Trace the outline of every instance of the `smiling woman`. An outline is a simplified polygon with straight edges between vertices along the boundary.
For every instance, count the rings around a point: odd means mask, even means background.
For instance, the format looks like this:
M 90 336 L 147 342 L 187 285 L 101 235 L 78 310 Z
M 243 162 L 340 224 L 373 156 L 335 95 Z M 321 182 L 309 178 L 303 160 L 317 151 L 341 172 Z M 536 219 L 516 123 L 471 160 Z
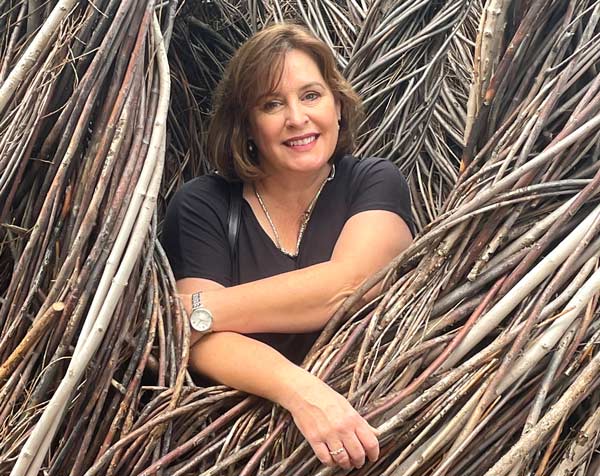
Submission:
M 323 78 L 318 66 L 308 54 L 300 50 L 291 50 L 285 54 L 283 70 L 275 90 L 259 100 L 257 105 L 252 108 L 249 120 L 250 138 L 258 148 L 261 168 L 266 177 L 277 176 L 282 173 L 296 175 L 300 181 L 312 174 L 325 170 L 325 166 L 334 153 L 337 143 L 341 117 L 341 103 L 335 97 Z
M 191 368 L 213 380 L 269 399 L 287 408 L 322 463 L 346 468 L 359 467 L 378 458 L 379 448 L 375 432 L 341 395 L 298 366 L 335 310 L 360 284 L 410 244 L 413 225 L 408 188 L 399 171 L 388 160 L 372 158 L 357 159 L 348 154 L 352 148 L 359 107 L 358 97 L 336 69 L 334 58 L 327 46 L 298 25 L 278 24 L 259 32 L 240 48 L 228 66 L 215 96 L 215 109 L 209 132 L 211 143 L 209 155 L 218 173 L 202 176 L 182 186 L 167 208 L 163 240 L 193 327 Z M 230 245 L 231 211 L 235 203 L 242 203 L 237 238 L 233 250 Z

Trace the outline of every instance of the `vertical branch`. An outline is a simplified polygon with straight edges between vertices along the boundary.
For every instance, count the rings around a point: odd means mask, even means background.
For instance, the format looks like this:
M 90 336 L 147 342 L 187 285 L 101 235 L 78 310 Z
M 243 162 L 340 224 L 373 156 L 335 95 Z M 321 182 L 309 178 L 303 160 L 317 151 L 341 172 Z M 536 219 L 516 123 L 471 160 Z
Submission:
M 58 30 L 60 23 L 64 20 L 71 10 L 76 4 L 78 0 L 59 0 L 49 16 L 44 22 L 40 29 L 4 82 L 0 85 L 0 113 L 4 110 L 19 86 L 20 86 L 26 75 L 36 62 L 42 52 L 52 40 Z

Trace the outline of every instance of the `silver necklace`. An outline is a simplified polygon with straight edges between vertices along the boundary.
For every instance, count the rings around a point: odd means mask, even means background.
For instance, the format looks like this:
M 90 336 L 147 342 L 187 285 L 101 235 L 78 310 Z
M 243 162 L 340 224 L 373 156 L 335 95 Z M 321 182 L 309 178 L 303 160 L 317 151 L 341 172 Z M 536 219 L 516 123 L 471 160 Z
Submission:
M 279 235 L 274 223 L 262 198 L 257 189 L 255 184 L 253 184 L 254 193 L 265 215 L 273 233 L 276 247 L 284 254 L 292 258 L 297 258 L 299 251 L 299 247 L 304 233 L 313 211 L 314 207 L 319 196 L 326 183 L 334 178 L 335 174 L 335 164 L 333 164 L 329 176 L 323 181 L 314 197 L 309 204 L 306 210 L 302 215 L 302 219 L 296 243 L 295 252 L 287 251 L 282 247 Z

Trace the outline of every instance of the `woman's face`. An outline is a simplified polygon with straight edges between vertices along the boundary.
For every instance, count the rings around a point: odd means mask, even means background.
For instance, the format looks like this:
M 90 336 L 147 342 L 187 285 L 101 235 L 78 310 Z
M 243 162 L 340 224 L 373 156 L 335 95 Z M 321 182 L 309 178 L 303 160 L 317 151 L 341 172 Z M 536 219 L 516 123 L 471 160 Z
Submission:
M 320 170 L 332 156 L 337 144 L 339 127 L 340 105 L 325 81 L 315 61 L 307 54 L 300 50 L 290 50 L 285 56 L 282 75 L 276 90 L 272 93 L 259 99 L 258 104 L 250 111 L 250 138 L 257 146 L 261 169 L 268 175 L 290 172 L 314 172 Z

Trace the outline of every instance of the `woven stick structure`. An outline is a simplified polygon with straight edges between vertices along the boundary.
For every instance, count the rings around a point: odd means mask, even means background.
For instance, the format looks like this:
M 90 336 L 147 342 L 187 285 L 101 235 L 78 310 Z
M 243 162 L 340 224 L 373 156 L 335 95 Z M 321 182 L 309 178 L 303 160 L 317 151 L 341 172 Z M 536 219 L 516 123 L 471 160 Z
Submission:
M 175 295 L 172 274 L 156 238 L 165 201 L 183 180 L 208 170 L 202 155 L 211 94 L 229 57 L 246 38 L 269 22 L 292 18 L 305 24 L 334 49 L 338 63 L 366 102 L 357 153 L 386 156 L 409 177 L 420 234 L 412 246 L 361 287 L 332 318 L 303 365 L 346 397 L 380 431 L 381 459 L 350 474 L 363 476 L 454 475 L 594 475 L 600 472 L 599 325 L 600 257 L 600 5 L 593 0 L 467 1 L 315 0 L 155 3 L 127 0 L 35 2 L 13 0 L 0 5 L 0 474 L 20 475 L 328 475 L 345 473 L 321 466 L 285 411 L 269 403 L 224 387 L 196 388 L 186 371 L 189 328 Z M 385 291 L 357 313 L 349 311 L 370 288 L 383 281 Z

